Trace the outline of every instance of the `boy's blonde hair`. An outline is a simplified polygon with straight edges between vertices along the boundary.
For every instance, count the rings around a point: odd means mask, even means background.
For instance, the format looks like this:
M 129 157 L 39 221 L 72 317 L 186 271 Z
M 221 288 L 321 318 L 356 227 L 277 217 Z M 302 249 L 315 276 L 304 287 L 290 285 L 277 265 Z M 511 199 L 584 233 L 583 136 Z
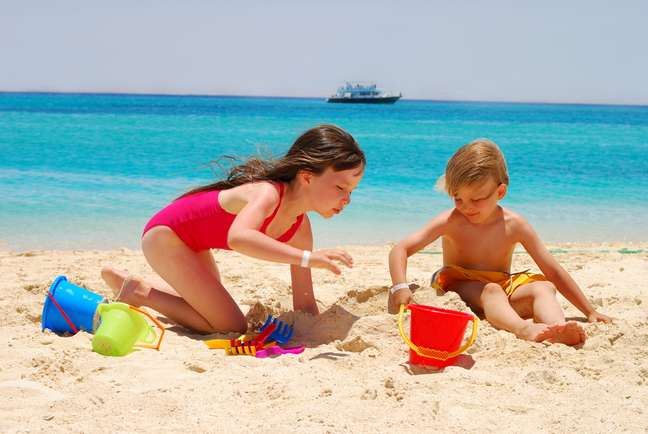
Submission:
M 481 138 L 473 141 L 459 148 L 448 162 L 446 168 L 445 175 L 442 176 L 437 183 L 437 188 L 444 190 L 451 196 L 455 195 L 459 189 L 463 186 L 485 181 L 488 177 L 492 177 L 497 184 L 509 184 L 509 178 L 505 158 L 497 145 L 493 142 L 487 139 Z

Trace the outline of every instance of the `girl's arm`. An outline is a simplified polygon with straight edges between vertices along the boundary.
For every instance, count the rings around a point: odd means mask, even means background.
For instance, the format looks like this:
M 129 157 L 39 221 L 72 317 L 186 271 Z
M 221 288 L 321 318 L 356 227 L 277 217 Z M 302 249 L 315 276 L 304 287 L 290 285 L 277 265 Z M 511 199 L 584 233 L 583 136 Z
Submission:
M 588 300 L 575 281 L 569 274 L 556 260 L 547 249 L 529 223 L 522 219 L 520 223 L 521 235 L 521 242 L 523 246 L 548 280 L 552 282 L 558 290 L 567 300 L 584 314 L 590 322 L 602 321 L 603 322 L 610 322 L 611 318 L 597 312 Z
M 291 274 L 293 303 L 293 309 L 309 313 L 313 315 L 319 315 L 319 310 L 314 295 L 310 268 L 305 268 L 298 265 L 290 265 Z M 305 214 L 302 224 L 289 243 L 293 247 L 304 250 L 312 250 L 313 244 L 313 240 L 310 222 Z
M 239 211 L 230 228 L 228 235 L 228 245 L 234 250 L 245 255 L 274 262 L 297 265 L 301 263 L 304 253 L 304 249 L 300 249 L 278 241 L 258 231 L 266 217 L 270 216 L 279 201 L 279 195 L 275 188 L 269 183 L 263 183 L 257 195 L 253 198 Z M 352 260 L 348 253 L 339 249 L 324 249 L 313 253 L 310 257 L 309 266 L 319 268 L 326 268 L 336 274 L 340 274 L 340 269 L 333 261 L 339 261 L 351 268 Z

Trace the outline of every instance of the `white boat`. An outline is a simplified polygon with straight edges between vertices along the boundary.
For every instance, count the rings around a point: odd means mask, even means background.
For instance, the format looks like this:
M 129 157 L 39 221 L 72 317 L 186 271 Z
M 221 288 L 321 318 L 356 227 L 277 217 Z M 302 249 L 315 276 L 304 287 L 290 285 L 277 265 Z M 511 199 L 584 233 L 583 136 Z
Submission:
M 338 88 L 336 93 L 328 98 L 326 102 L 335 103 L 361 103 L 384 104 L 393 104 L 403 96 L 400 94 L 387 94 L 377 88 L 376 84 L 371 83 L 367 84 L 359 82 L 346 82 L 345 85 Z

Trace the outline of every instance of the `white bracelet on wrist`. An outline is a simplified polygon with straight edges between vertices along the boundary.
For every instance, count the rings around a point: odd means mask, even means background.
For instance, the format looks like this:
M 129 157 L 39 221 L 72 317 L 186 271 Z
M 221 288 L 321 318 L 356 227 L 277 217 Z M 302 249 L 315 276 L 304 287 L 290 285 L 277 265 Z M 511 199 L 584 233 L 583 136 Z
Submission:
M 303 253 L 301 262 L 300 266 L 305 268 L 309 267 L 311 252 L 307 250 L 304 250 Z
M 401 290 L 402 289 L 409 289 L 409 284 L 407 283 L 400 283 L 393 285 L 389 290 L 390 294 L 393 294 Z

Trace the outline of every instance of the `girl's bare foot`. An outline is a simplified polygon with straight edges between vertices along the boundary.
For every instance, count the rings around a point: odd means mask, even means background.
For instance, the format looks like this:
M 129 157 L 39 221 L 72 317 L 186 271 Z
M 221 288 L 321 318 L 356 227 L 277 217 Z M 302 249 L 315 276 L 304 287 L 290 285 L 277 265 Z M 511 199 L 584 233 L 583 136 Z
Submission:
M 116 300 L 138 307 L 142 305 L 148 296 L 151 289 L 152 288 L 141 279 L 136 277 L 130 276 L 125 272 L 111 267 L 104 267 L 101 272 L 102 277 L 112 290 Z
M 116 298 L 118 296 L 121 290 L 124 280 L 128 277 L 128 273 L 110 266 L 104 266 L 101 271 L 101 277 L 111 289 Z
M 578 345 L 584 343 L 586 339 L 586 334 L 580 325 L 572 321 L 567 323 L 549 325 L 540 323 L 530 323 L 515 333 L 518 338 L 538 342 L 547 341 L 553 343 L 561 343 L 567 345 Z

